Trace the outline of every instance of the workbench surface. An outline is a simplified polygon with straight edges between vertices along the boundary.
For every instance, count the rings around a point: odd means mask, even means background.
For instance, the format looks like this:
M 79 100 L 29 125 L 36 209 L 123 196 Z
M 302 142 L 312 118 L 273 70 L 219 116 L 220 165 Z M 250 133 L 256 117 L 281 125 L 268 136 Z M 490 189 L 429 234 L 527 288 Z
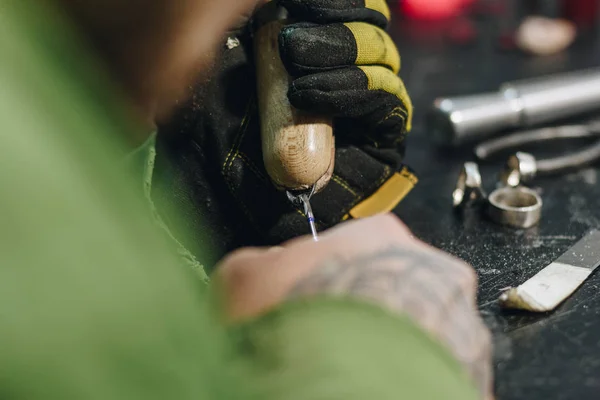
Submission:
M 397 20 L 391 31 L 400 46 L 403 61 L 402 74 L 414 102 L 416 119 L 409 141 L 406 161 L 418 174 L 421 182 L 396 211 L 418 237 L 471 263 L 476 269 L 480 278 L 479 302 L 482 315 L 494 334 L 497 400 L 528 399 L 600 399 L 600 272 L 591 277 L 580 290 L 553 313 L 541 315 L 501 311 L 496 301 L 503 288 L 523 283 L 577 242 L 589 229 L 600 227 L 600 170 L 592 168 L 559 177 L 535 180 L 534 186 L 540 189 L 544 203 L 542 221 L 538 226 L 528 230 L 505 229 L 477 216 L 462 219 L 453 214 L 451 196 L 463 161 L 473 161 L 472 146 L 459 150 L 440 149 L 432 144 L 425 126 L 425 111 L 437 96 L 469 94 L 494 90 L 504 81 L 600 65 L 600 47 L 597 33 L 590 32 L 565 54 L 541 58 L 530 57 L 514 52 L 500 52 L 491 45 L 497 32 L 492 24 L 482 21 L 477 24 L 480 36 L 473 44 L 459 46 L 448 44 L 447 36 L 431 27 Z M 504 159 L 480 166 L 488 193 L 494 186 Z

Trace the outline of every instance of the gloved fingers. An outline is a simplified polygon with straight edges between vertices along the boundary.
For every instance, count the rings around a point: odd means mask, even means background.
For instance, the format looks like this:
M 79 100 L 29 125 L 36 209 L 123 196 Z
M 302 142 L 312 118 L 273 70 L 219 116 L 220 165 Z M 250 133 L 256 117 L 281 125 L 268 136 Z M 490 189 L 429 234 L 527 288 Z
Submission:
M 355 146 L 341 146 L 336 151 L 336 164 L 332 178 L 330 182 L 323 191 L 313 196 L 311 202 L 317 219 L 328 225 L 332 225 L 346 219 L 367 217 L 393 210 L 408 193 L 413 189 L 417 182 L 417 178 L 411 170 L 398 161 L 397 166 L 390 166 L 381 161 L 379 156 L 372 155 Z M 395 158 L 400 158 L 397 153 Z
M 292 75 L 299 75 L 355 65 L 360 66 L 379 65 L 387 68 L 396 74 L 399 72 L 401 62 L 398 50 L 390 36 L 382 29 L 374 25 L 362 22 L 350 22 L 325 25 L 318 25 L 310 23 L 300 23 L 289 25 L 283 28 L 279 37 L 280 53 L 284 63 Z
M 362 21 L 371 23 L 383 28 L 387 26 L 391 18 L 390 10 L 385 0 L 279 0 L 279 3 L 287 9 L 293 19 L 323 23 L 341 22 Z
M 401 79 L 387 68 L 379 66 L 365 66 L 363 67 L 351 67 L 313 74 L 298 78 L 292 82 L 288 94 L 291 104 L 296 108 L 307 111 L 329 114 L 336 117 L 353 118 L 358 118 L 370 129 L 374 130 L 377 137 L 384 134 L 401 135 L 411 130 L 412 120 L 412 105 L 406 89 Z

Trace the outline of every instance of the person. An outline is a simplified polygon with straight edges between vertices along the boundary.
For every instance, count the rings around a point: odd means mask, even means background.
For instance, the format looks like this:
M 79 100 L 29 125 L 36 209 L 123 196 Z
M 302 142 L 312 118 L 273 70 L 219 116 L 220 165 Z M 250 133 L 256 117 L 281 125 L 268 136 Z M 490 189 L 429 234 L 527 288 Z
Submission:
M 336 157 L 333 177 L 323 191 L 313 196 L 311 200 L 319 230 L 323 230 L 349 219 L 366 217 L 392 210 L 415 185 L 417 177 L 403 161 L 405 144 L 404 139 L 412 124 L 412 105 L 404 84 L 397 74 L 400 68 L 400 55 L 393 41 L 385 31 L 390 19 L 389 9 L 384 0 L 370 2 L 369 7 L 351 5 L 347 2 L 317 0 L 272 2 L 257 11 L 249 22 L 248 15 L 239 17 L 235 27 L 229 29 L 217 50 L 211 77 L 194 86 L 189 102 L 181 101 L 175 116 L 159 119 L 159 131 L 138 152 L 134 164 L 139 171 L 151 171 L 149 197 L 175 235 L 209 272 L 218 259 L 230 251 L 243 246 L 274 245 L 309 232 L 306 219 L 271 182 L 263 165 L 256 91 L 257 87 L 254 54 L 253 37 L 255 32 L 276 13 L 270 6 L 280 4 L 285 6 L 291 20 L 281 35 L 281 58 L 293 78 L 288 97 L 293 106 L 304 111 L 333 116 L 336 145 Z M 178 227 L 185 227 L 185 233 L 178 232 Z M 327 10 L 328 5 L 338 10 Z
M 0 392 L 3 398 L 86 399 L 178 398 L 233 399 L 399 398 L 460 399 L 490 398 L 492 391 L 490 335 L 476 312 L 476 275 L 468 265 L 415 239 L 395 216 L 384 213 L 352 219 L 322 233 L 319 243 L 302 236 L 276 247 L 240 248 L 221 261 L 207 287 L 208 274 L 182 242 L 184 229 L 176 230 L 176 213 L 154 197 L 153 164 L 144 164 L 142 192 L 135 191 L 135 174 L 126 169 L 130 143 L 137 143 L 154 120 L 167 121 L 171 106 L 185 96 L 191 82 L 215 69 L 213 61 L 225 32 L 256 5 L 256 0 L 128 0 L 9 0 L 2 3 L 0 15 L 0 137 L 1 229 L 0 273 Z M 315 6 L 330 5 L 336 16 L 375 24 L 388 10 L 383 1 L 289 1 L 283 3 L 300 17 L 315 15 Z M 354 85 L 360 66 L 343 71 L 337 68 L 322 75 L 341 74 L 328 83 Z M 305 28 L 347 32 L 338 23 L 314 20 Z M 398 110 L 388 120 L 397 126 L 406 114 Z M 351 157 L 378 149 L 354 146 Z M 299 94 L 298 103 L 314 104 L 307 94 Z M 374 132 L 395 133 L 379 125 L 375 117 Z M 308 88 L 319 77 L 303 74 Z M 392 159 L 397 148 L 392 146 L 383 151 Z M 387 179 L 403 170 L 393 170 L 389 161 Z M 340 100 L 329 96 L 332 109 Z M 380 96 L 386 89 L 370 89 Z M 151 154 L 161 147 L 145 147 Z

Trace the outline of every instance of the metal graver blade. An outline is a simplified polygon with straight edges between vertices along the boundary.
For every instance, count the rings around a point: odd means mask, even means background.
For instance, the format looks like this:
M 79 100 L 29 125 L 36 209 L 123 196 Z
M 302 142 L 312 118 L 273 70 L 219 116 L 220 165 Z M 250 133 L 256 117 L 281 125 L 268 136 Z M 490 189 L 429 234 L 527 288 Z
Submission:
M 521 309 L 536 312 L 548 312 L 553 310 L 576 291 L 600 265 L 600 230 L 591 230 L 588 234 L 560 257 L 522 285 L 508 290 L 500 298 L 501 305 L 506 308 Z
M 318 241 L 318 236 L 316 228 L 315 219 L 310 202 L 310 199 L 308 195 L 304 194 L 300 196 L 300 197 L 303 203 L 305 215 L 307 216 L 308 221 L 314 241 Z
M 288 191 L 287 194 L 288 198 L 295 206 L 302 207 L 307 218 L 309 225 L 314 241 L 318 241 L 318 233 L 316 228 L 316 224 L 314 214 L 310 202 L 311 197 L 314 192 L 314 187 L 311 191 L 307 192 L 300 193 L 296 195 Z

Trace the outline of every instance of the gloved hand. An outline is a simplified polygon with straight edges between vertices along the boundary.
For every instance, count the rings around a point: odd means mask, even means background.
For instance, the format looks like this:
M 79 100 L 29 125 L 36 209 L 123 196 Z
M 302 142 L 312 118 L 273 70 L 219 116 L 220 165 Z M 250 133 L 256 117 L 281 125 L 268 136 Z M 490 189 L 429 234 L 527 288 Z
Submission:
M 329 185 L 311 199 L 319 230 L 327 228 L 343 220 L 368 216 L 393 209 L 416 183 L 416 177 L 402 163 L 405 136 L 410 127 L 412 107 L 402 81 L 396 75 L 400 67 L 400 59 L 395 45 L 383 29 L 389 21 L 389 10 L 384 0 L 361 1 L 337 0 L 280 0 L 296 22 L 284 28 L 279 38 L 282 59 L 295 79 L 290 87 L 289 96 L 291 103 L 299 109 L 335 116 L 336 154 L 334 175 Z M 270 181 L 263 166 L 258 116 L 256 108 L 255 79 L 251 33 L 246 29 L 227 38 L 212 81 L 195 87 L 192 100 L 182 106 L 175 118 L 159 130 L 157 150 L 158 156 L 154 181 L 154 196 L 159 210 L 165 209 L 167 224 L 176 214 L 168 215 L 168 203 L 186 211 L 184 223 L 195 234 L 187 245 L 215 249 L 215 258 L 241 245 L 274 244 L 309 232 L 306 219 Z
M 397 75 L 400 69 L 400 56 L 394 43 L 384 30 L 389 20 L 389 8 L 384 0 L 366 2 L 319 0 L 280 0 L 281 4 L 287 8 L 292 18 L 307 21 L 289 25 L 282 30 L 279 40 L 281 56 L 289 72 L 298 77 L 291 85 L 289 95 L 290 102 L 299 109 L 333 115 L 346 126 L 336 131 L 339 139 L 362 145 L 363 149 L 377 159 L 394 168 L 398 168 L 401 162 L 404 136 L 410 129 L 412 106 L 403 83 Z

